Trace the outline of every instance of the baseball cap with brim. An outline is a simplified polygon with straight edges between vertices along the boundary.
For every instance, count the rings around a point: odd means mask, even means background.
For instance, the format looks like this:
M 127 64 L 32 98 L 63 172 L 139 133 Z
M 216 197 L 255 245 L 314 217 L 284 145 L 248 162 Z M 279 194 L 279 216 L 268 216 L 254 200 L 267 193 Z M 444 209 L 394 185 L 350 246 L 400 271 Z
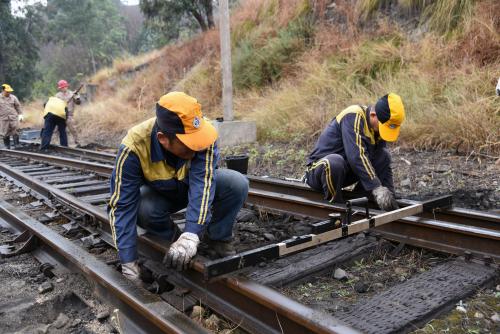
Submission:
M 378 100 L 375 106 L 375 110 L 379 121 L 379 133 L 382 139 L 389 142 L 393 142 L 398 139 L 400 132 L 400 128 L 405 118 L 405 112 L 403 103 L 401 97 L 395 93 L 391 93 L 384 96 Z
M 8 92 L 12 92 L 14 91 L 11 86 L 7 84 L 3 84 L 2 86 L 4 90 Z
M 157 123 L 160 130 L 165 133 L 171 134 L 175 134 L 180 141 L 189 148 L 194 151 L 201 151 L 206 149 L 215 142 L 218 136 L 216 129 L 211 123 L 204 119 L 201 110 L 201 106 L 196 99 L 182 92 L 170 92 L 160 98 L 156 106 Z

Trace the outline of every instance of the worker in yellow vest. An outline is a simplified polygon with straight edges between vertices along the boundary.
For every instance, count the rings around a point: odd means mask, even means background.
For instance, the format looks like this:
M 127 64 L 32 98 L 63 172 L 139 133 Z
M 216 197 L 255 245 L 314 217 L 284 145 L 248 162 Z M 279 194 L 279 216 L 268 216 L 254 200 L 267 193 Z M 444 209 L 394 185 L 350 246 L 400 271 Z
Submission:
M 66 129 L 66 114 L 67 102 L 57 97 L 54 96 L 49 98 L 44 107 L 44 127 L 42 133 L 41 150 L 46 150 L 49 148 L 51 139 L 56 126 L 58 128 L 60 143 L 61 146 L 68 146 L 68 143 Z

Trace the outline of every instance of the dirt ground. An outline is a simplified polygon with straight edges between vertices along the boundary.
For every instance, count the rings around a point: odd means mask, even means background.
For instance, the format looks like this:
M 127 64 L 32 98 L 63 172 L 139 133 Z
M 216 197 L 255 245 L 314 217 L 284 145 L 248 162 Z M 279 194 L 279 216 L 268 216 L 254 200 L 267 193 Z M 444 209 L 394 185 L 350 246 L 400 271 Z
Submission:
M 440 195 L 453 194 L 455 206 L 481 210 L 488 210 L 500 212 L 500 165 L 498 157 L 488 157 L 476 155 L 464 155 L 449 151 L 420 151 L 404 149 L 391 146 L 393 174 L 397 197 L 418 200 Z M 300 179 L 304 173 L 306 160 L 310 150 L 305 148 L 313 146 L 292 142 L 285 144 L 244 145 L 222 150 L 222 159 L 227 155 L 248 153 L 249 157 L 249 174 L 262 176 L 266 175 L 271 177 Z

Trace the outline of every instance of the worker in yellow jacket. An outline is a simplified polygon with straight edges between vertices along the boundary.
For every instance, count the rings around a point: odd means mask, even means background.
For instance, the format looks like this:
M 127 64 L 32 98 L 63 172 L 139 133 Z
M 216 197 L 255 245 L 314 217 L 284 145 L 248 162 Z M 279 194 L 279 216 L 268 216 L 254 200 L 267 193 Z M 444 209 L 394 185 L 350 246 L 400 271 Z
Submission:
M 42 137 L 40 150 L 46 150 L 49 148 L 51 139 L 56 126 L 58 128 L 60 143 L 61 146 L 68 146 L 68 143 L 66 129 L 66 117 L 67 102 L 57 97 L 54 96 L 49 98 L 44 107 L 44 126 L 41 137 Z

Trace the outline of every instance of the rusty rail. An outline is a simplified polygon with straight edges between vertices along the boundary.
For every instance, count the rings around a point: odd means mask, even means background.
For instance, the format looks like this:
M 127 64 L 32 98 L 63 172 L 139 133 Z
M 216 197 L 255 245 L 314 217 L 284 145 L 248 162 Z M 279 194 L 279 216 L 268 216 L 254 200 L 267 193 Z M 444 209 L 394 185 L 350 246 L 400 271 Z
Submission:
M 209 333 L 186 316 L 165 302 L 158 296 L 137 287 L 119 273 L 67 239 L 61 236 L 51 229 L 35 220 L 3 200 L 0 200 L 0 217 L 16 231 L 27 231 L 36 237 L 38 245 L 46 250 L 64 266 L 84 275 L 96 285 L 96 291 L 99 297 L 107 301 L 119 310 L 119 325 L 121 332 L 132 333 Z

